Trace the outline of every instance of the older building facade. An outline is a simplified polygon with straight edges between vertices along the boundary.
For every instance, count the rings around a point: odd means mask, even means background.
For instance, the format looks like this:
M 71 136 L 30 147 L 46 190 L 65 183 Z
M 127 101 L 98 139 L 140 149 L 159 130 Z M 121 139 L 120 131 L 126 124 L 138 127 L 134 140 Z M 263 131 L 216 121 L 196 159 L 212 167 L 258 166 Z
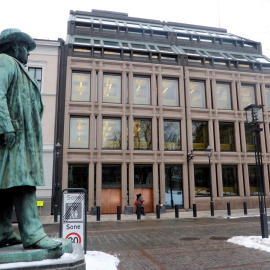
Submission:
M 65 56 L 61 66 L 64 68 L 58 102 L 58 131 L 56 141 L 62 145 L 60 157 L 56 167 L 57 180 L 61 179 L 62 188 L 75 187 L 82 187 L 88 190 L 88 199 L 89 207 L 101 206 L 102 213 L 116 213 L 117 206 L 133 206 L 137 193 L 142 193 L 145 203 L 145 212 L 153 212 L 156 204 L 164 204 L 168 209 L 178 205 L 184 209 L 190 209 L 195 202 L 198 210 L 208 210 L 211 192 L 216 209 L 226 209 L 226 203 L 231 202 L 232 208 L 242 207 L 243 202 L 247 202 L 249 207 L 258 207 L 258 188 L 255 172 L 254 137 L 246 123 L 245 107 L 251 104 L 264 104 L 264 123 L 261 135 L 264 183 L 267 197 L 269 197 L 269 181 L 270 145 L 269 132 L 270 88 L 270 60 L 262 54 L 261 44 L 229 33 L 224 29 L 128 17 L 127 14 L 94 10 L 91 12 L 71 11 L 68 26 L 68 33 L 65 48 Z M 210 162 L 210 170 L 205 150 L 208 145 L 214 150 Z

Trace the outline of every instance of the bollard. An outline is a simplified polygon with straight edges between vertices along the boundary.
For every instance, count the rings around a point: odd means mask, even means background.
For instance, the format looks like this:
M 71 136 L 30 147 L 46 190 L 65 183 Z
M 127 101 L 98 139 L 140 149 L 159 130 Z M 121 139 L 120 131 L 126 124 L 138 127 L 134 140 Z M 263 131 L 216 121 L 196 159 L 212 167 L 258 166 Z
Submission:
M 139 205 L 137 205 L 137 211 L 136 209 L 137 215 L 137 219 L 140 220 L 141 218 L 141 206 Z
M 196 204 L 193 204 L 193 217 L 197 217 L 197 213 Z
M 179 218 L 179 211 L 178 213 L 179 209 L 178 205 L 175 205 L 175 218 Z
M 156 205 L 156 218 L 159 219 L 160 219 L 160 205 L 158 205 L 160 204 Z
M 229 217 L 231 215 L 231 211 L 230 202 L 227 202 L 227 213 Z
M 97 206 L 96 209 L 97 210 L 96 213 L 97 211 L 96 216 L 96 221 L 100 221 L 100 206 Z
M 117 206 L 117 220 L 121 220 L 121 206 Z
M 58 207 L 56 204 L 54 207 L 54 222 L 57 222 L 58 216 Z
M 243 202 L 244 211 L 244 215 L 247 215 L 247 203 L 245 202 Z
M 211 216 L 214 216 L 214 202 L 212 201 L 210 202 Z

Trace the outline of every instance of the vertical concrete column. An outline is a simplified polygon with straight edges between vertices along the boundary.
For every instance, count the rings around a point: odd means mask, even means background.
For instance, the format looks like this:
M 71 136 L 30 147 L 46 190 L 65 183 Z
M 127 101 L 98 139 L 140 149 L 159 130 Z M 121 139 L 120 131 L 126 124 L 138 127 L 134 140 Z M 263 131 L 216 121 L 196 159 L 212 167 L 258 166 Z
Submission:
M 205 91 L 206 97 L 205 95 L 206 101 L 206 108 L 210 109 L 211 111 L 212 105 L 212 100 L 211 85 L 209 76 L 209 72 L 207 72 L 208 78 L 207 76 L 205 87 Z
M 127 166 L 125 162 L 123 162 L 121 168 L 122 172 L 121 173 L 122 177 L 121 178 L 121 184 L 122 190 L 121 188 L 122 196 L 121 202 L 122 206 L 122 213 L 124 213 L 125 206 L 127 205 Z
M 189 189 L 191 189 L 191 186 L 188 185 L 188 166 L 190 166 L 190 168 L 193 168 L 193 162 L 190 161 L 189 163 L 184 163 L 182 168 L 183 190 L 183 205 L 185 209 L 189 209 L 192 204 L 191 201 L 191 192 L 189 192 Z M 192 199 L 194 196 L 194 184 L 192 185 L 193 191 L 193 195 Z M 191 181 L 191 176 L 189 180 Z M 191 171 L 190 172 L 191 174 Z
M 216 182 L 217 184 L 216 179 L 215 166 L 214 155 L 212 155 L 210 166 L 211 166 L 211 178 L 212 188 L 212 192 L 213 198 L 217 197 L 217 187 Z
M 220 136 L 219 127 L 219 123 L 218 119 L 215 119 L 214 122 L 214 133 L 216 145 L 215 146 L 216 152 L 220 152 L 221 151 L 220 146 Z
M 223 189 L 222 174 L 222 165 L 219 161 L 217 164 L 217 177 L 218 187 L 218 191 L 217 196 L 222 198 L 223 196 Z
M 249 198 L 250 194 L 250 189 L 249 180 L 248 165 L 246 162 L 243 166 L 244 168 L 244 174 L 243 176 L 245 188 L 245 192 L 246 196 L 248 196 Z
M 157 119 L 155 115 L 152 119 L 152 149 L 154 152 L 155 155 L 157 151 L 157 144 L 158 140 L 157 135 L 158 137 L 157 126 Z
M 213 90 L 212 92 L 213 110 L 214 108 L 216 112 L 218 110 L 217 103 L 217 96 L 216 85 L 216 81 L 214 77 L 211 81 L 212 89 Z
M 131 161 L 131 163 L 129 163 L 129 204 L 134 207 L 135 205 L 134 206 L 135 201 L 134 186 L 134 165 Z
M 158 97 L 158 105 L 161 106 L 163 105 L 163 98 L 162 83 L 162 76 L 160 72 L 159 73 L 157 77 L 157 81 Z
M 159 149 L 160 151 L 164 151 L 164 122 L 163 117 L 160 117 L 158 122 L 159 126 Z
M 102 200 L 102 165 L 100 161 L 96 164 L 96 204 L 97 206 L 101 206 Z
M 96 71 L 94 67 L 91 70 L 91 75 L 90 90 L 90 100 L 93 104 L 95 102 L 96 98 L 96 87 L 97 85 L 96 78 L 97 80 Z M 94 63 L 93 64 L 94 66 Z
M 151 90 L 150 88 L 151 94 L 151 104 L 154 106 L 156 106 L 157 102 L 157 95 L 156 86 L 157 88 L 156 81 L 156 77 L 155 73 L 153 73 L 150 78 L 150 84 Z
M 95 206 L 94 205 L 94 164 L 92 161 L 89 165 L 88 176 L 89 174 L 88 183 L 89 183 L 88 188 L 88 211 L 90 211 L 91 207 Z
M 98 73 L 98 103 L 101 104 L 103 99 L 103 70 L 100 69 Z M 101 68 L 103 66 L 101 62 L 100 65 Z
M 246 143 L 245 130 L 245 125 L 244 121 L 241 121 L 240 124 L 240 130 L 238 131 L 239 132 L 234 134 L 239 134 L 240 136 L 236 142 L 236 144 L 240 144 L 240 140 L 241 140 L 242 144 L 241 143 L 242 147 L 242 152 L 246 153 L 247 151 Z M 239 152 L 241 152 L 241 148 L 240 150 L 239 148 Z M 239 146 L 240 149 L 240 145 Z
M 241 90 L 241 83 L 240 79 L 236 81 L 236 93 L 237 99 L 239 104 L 238 105 L 239 110 L 242 111 L 243 111 L 244 107 L 243 109 L 242 103 L 241 100 L 242 102 L 241 94 L 240 96 Z
M 239 195 L 240 197 L 244 197 L 245 192 L 244 189 L 244 177 L 242 168 L 242 164 L 240 163 L 238 163 L 237 166 L 238 179 L 239 189 Z
M 63 165 L 62 180 L 63 178 L 62 183 L 62 190 L 68 188 L 68 162 L 64 162 Z
M 241 147 L 240 136 L 236 136 L 235 137 L 235 146 L 236 152 L 240 153 L 241 151 Z M 238 120 L 237 122 L 236 120 L 234 123 L 235 134 L 239 134 L 240 135 L 239 124 Z M 242 141 L 243 143 L 246 141 Z
M 165 165 L 166 164 L 162 163 L 159 165 L 159 169 L 160 183 L 160 188 L 159 186 L 160 192 L 161 204 L 165 204 L 166 203 L 165 192 Z
M 158 166 L 156 162 L 153 165 L 153 197 L 154 210 L 155 212 L 155 207 L 158 203 L 159 205 L 159 201 L 158 186 Z
M 237 111 L 237 95 L 236 82 L 234 78 L 231 83 L 231 93 L 232 109 L 235 111 Z M 233 74 L 233 78 L 235 77 Z
M 99 114 L 97 117 L 97 131 L 96 129 L 97 135 L 97 150 L 101 150 L 102 148 L 102 134 L 103 130 L 102 123 L 102 116 L 100 111 Z
M 122 74 L 121 83 L 122 81 L 122 103 L 124 106 L 127 102 L 127 93 L 128 95 L 127 90 L 128 90 L 127 87 L 127 76 L 126 71 L 123 71 Z

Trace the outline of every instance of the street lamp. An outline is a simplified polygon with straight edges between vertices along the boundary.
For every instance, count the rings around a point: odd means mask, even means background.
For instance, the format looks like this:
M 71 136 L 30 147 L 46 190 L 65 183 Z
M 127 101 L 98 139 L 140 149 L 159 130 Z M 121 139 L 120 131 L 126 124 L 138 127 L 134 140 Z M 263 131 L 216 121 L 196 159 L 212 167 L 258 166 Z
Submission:
M 258 184 L 258 196 L 259 202 L 260 216 L 261 228 L 262 238 L 268 238 L 268 233 L 267 214 L 266 207 L 265 192 L 265 188 L 263 183 L 262 170 L 262 157 L 261 148 L 260 133 L 263 129 L 258 126 L 263 123 L 264 123 L 263 112 L 263 105 L 259 105 L 251 104 L 245 108 L 247 121 L 247 125 L 248 124 L 254 127 L 250 130 L 255 133 L 255 151 L 256 169 L 256 173 Z
M 208 156 L 209 162 L 209 175 L 210 191 L 210 202 L 211 216 L 214 216 L 214 205 L 212 192 L 212 188 L 211 173 L 211 166 L 210 162 L 213 151 L 213 150 L 209 145 L 205 150 L 206 155 Z
M 57 222 L 58 209 L 59 205 L 59 196 L 58 192 L 60 188 L 61 184 L 59 182 L 59 175 L 58 177 L 59 168 L 58 170 L 59 165 L 59 161 L 61 146 L 62 145 L 58 142 L 55 146 L 56 150 L 56 162 L 55 167 L 56 165 L 55 176 L 55 182 L 54 186 L 55 192 L 55 196 L 54 213 L 54 222 Z

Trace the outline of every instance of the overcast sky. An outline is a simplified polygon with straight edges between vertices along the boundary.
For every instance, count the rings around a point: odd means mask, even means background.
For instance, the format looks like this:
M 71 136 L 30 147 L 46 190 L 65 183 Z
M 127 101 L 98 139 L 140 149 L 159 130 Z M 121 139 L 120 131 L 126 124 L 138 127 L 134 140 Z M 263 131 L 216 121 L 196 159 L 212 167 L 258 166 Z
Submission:
M 133 1 L 123 0 L 101 0 L 97 1 L 85 0 L 46 0 L 42 1 L 32 0 L 3 0 L 1 4 L 0 27 L 0 32 L 4 29 L 14 27 L 26 32 L 35 38 L 56 40 L 60 38 L 66 39 L 67 23 L 70 10 L 75 10 L 90 11 L 93 9 L 98 9 L 122 12 L 128 13 L 129 16 L 191 24 L 225 28 L 230 33 L 253 40 L 261 42 L 263 47 L 263 54 L 270 58 L 270 0 L 165 0 L 137 0 Z

